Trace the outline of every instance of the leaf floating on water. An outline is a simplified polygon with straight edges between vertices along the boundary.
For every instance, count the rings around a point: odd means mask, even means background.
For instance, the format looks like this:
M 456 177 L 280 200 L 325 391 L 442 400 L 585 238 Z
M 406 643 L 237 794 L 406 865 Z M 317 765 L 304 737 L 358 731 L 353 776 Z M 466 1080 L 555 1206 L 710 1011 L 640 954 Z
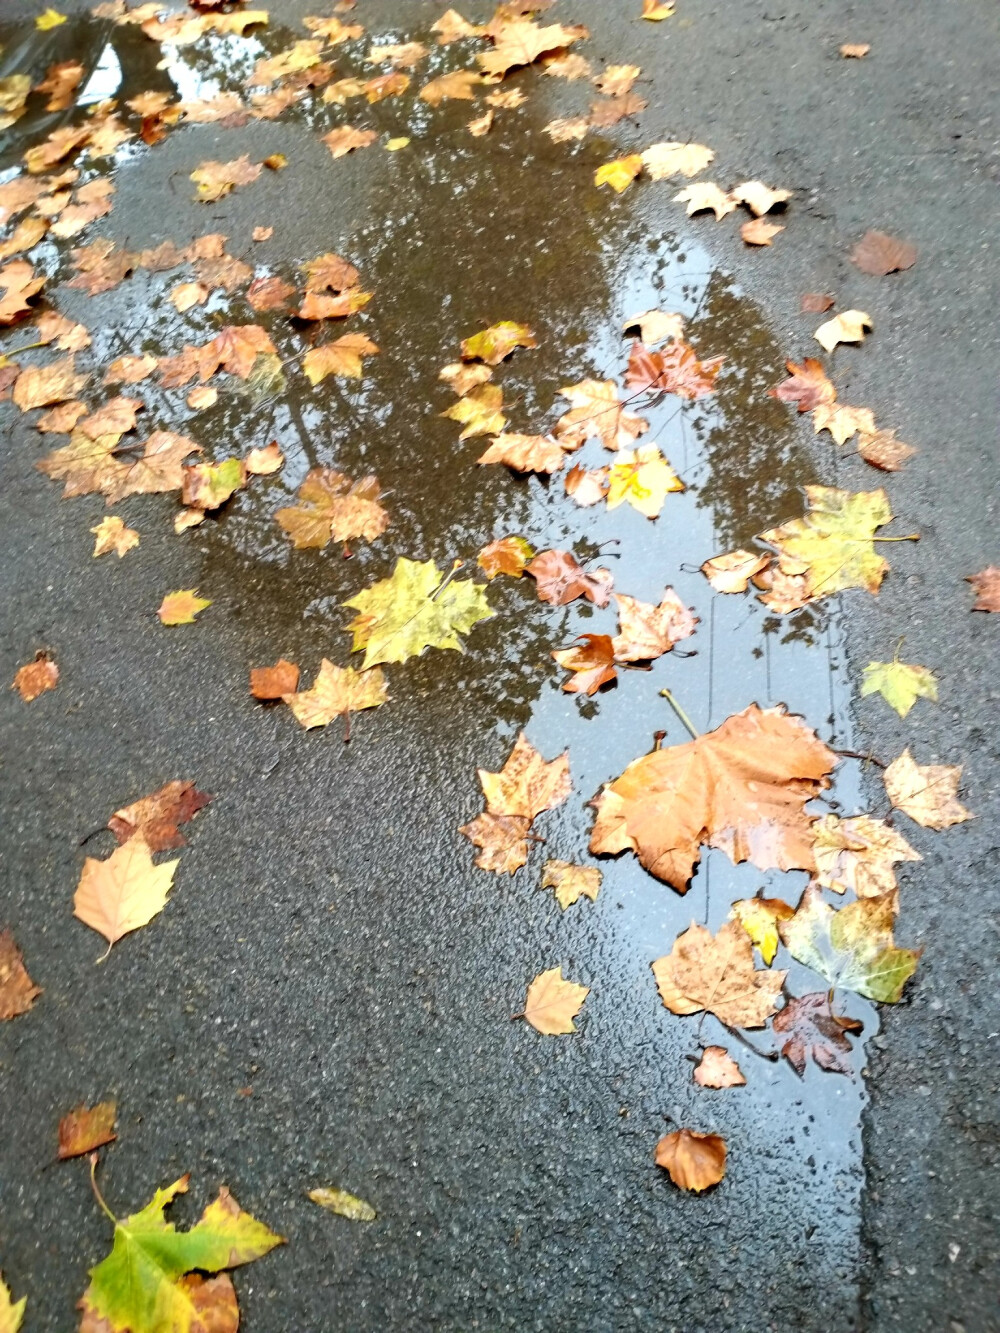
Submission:
M 564 911 L 584 896 L 595 902 L 601 886 L 601 872 L 597 867 L 583 866 L 560 860 L 550 860 L 546 862 L 540 887 L 544 889 L 553 888 L 560 906 Z
M 897 884 L 894 867 L 896 863 L 921 861 L 921 857 L 898 832 L 883 821 L 864 815 L 843 819 L 829 813 L 819 819 L 814 828 L 815 835 L 816 883 L 839 893 L 851 888 L 858 897 L 878 896 L 896 890 Z
M 775 1016 L 772 1025 L 774 1031 L 785 1038 L 780 1051 L 801 1078 L 810 1058 L 825 1071 L 851 1075 L 851 1067 L 846 1057 L 853 1049 L 847 1035 L 861 1032 L 864 1026 L 860 1021 L 835 1014 L 832 1009 L 829 991 L 790 997 L 784 1008 Z
M 685 486 L 655 444 L 647 444 L 635 450 L 621 450 L 615 463 L 608 470 L 607 506 L 610 511 L 626 501 L 647 518 L 654 519 L 658 516 L 668 493 L 683 491 Z
M 739 921 L 752 942 L 759 950 L 764 963 L 770 968 L 776 954 L 780 941 L 777 922 L 790 919 L 796 910 L 783 900 L 763 897 L 759 895 L 752 898 L 733 902 L 729 919 Z
M 791 375 L 788 379 L 768 390 L 768 396 L 796 404 L 800 413 L 812 410 L 823 404 L 833 404 L 837 396 L 835 387 L 826 374 L 822 363 L 816 359 L 807 357 L 800 366 L 793 361 L 787 361 L 786 366 Z
M 299 489 L 296 505 L 283 507 L 276 512 L 275 519 L 292 540 L 297 549 L 323 549 L 331 540 L 345 542 L 360 538 L 370 542 L 376 540 L 389 526 L 389 515 L 380 502 L 381 492 L 377 477 L 368 476 L 354 482 L 345 474 L 326 468 L 313 468 L 307 475 Z
M 615 594 L 619 618 L 619 632 L 613 642 L 615 660 L 621 662 L 642 662 L 654 660 L 671 650 L 676 644 L 694 633 L 698 620 L 683 603 L 672 588 L 667 588 L 659 605 L 643 602 L 626 595 Z
M 625 403 L 619 400 L 617 386 L 613 380 L 599 381 L 587 379 L 559 390 L 560 395 L 568 399 L 572 409 L 561 417 L 555 428 L 555 435 L 577 447 L 590 438 L 599 438 L 607 449 L 614 451 L 626 448 L 648 429 L 648 421 L 625 410 Z
M 726 1161 L 726 1143 L 719 1135 L 685 1129 L 681 1129 L 665 1135 L 656 1146 L 656 1163 L 667 1171 L 673 1183 L 684 1191 L 701 1192 L 719 1183 L 724 1178 Z
M 561 965 L 539 974 L 529 985 L 522 1017 L 537 1031 L 544 1035 L 561 1035 L 574 1033 L 577 1029 L 573 1021 L 590 991 L 590 988 L 564 979 Z
M 604 164 L 595 171 L 594 182 L 596 186 L 609 185 L 617 193 L 621 193 L 639 176 L 643 169 L 643 158 L 638 154 L 631 154 Z
M 650 351 L 640 343 L 635 343 L 631 349 L 626 379 L 626 387 L 643 392 L 666 392 L 673 393 L 685 400 L 694 400 L 715 391 L 716 379 L 725 359 L 722 355 L 701 361 L 691 346 L 678 339 L 661 351 Z
M 579 636 L 577 644 L 567 649 L 553 650 L 551 654 L 555 661 L 572 675 L 561 686 L 567 693 L 584 693 L 591 696 L 605 684 L 616 680 L 615 655 L 612 638 L 608 635 L 587 633 Z
M 484 547 L 477 557 L 477 562 L 490 581 L 501 573 L 517 579 L 521 577 L 527 564 L 534 556 L 534 550 L 524 538 L 517 536 L 509 536 L 496 540 Z
M 962 765 L 917 765 L 908 748 L 884 772 L 883 779 L 886 792 L 892 806 L 901 810 L 921 826 L 939 831 L 974 817 L 957 799 L 958 786 L 962 772 Z
M 377 1217 L 376 1210 L 364 1200 L 342 1189 L 321 1187 L 310 1190 L 308 1194 L 309 1199 L 328 1211 L 356 1222 L 368 1222 L 375 1221 Z
M 540 600 L 555 606 L 566 605 L 580 596 L 600 607 L 608 605 L 614 578 L 609 570 L 601 568 L 590 571 L 578 563 L 570 552 L 549 550 L 540 553 L 525 566 L 525 572 L 535 580 Z
M 420 99 L 435 107 L 447 100 L 474 100 L 474 89 L 483 83 L 481 76 L 472 70 L 458 70 L 434 79 L 424 85 L 419 94 Z
M 665 1007 L 675 1014 L 688 1015 L 704 1010 L 713 1014 L 728 1027 L 761 1028 L 773 1013 L 787 972 L 755 969 L 750 938 L 739 924 L 728 920 L 714 937 L 706 927 L 694 924 L 675 940 L 671 953 L 655 961 L 652 967 L 658 990 Z
M 58 1159 L 64 1160 L 80 1156 L 116 1140 L 115 1125 L 117 1109 L 115 1101 L 107 1101 L 88 1108 L 84 1102 L 62 1118 L 58 1128 Z
M 481 850 L 474 861 L 479 868 L 499 874 L 506 873 L 512 874 L 528 861 L 528 836 L 531 820 L 522 816 L 495 815 L 484 811 L 468 824 L 459 827 L 459 831 Z
M 480 360 L 490 367 L 496 367 L 518 347 L 531 349 L 538 346 L 535 335 L 527 325 L 511 321 L 502 321 L 462 341 L 461 348 L 462 359 L 466 361 Z
M 735 1060 L 730 1056 L 724 1047 L 716 1046 L 708 1046 L 703 1049 L 702 1059 L 695 1069 L 693 1075 L 694 1082 L 700 1086 L 715 1089 L 719 1089 L 746 1085 L 746 1079 Z
M 741 593 L 746 591 L 750 580 L 764 569 L 770 561 L 770 556 L 739 549 L 707 560 L 699 567 L 713 588 L 720 593 Z

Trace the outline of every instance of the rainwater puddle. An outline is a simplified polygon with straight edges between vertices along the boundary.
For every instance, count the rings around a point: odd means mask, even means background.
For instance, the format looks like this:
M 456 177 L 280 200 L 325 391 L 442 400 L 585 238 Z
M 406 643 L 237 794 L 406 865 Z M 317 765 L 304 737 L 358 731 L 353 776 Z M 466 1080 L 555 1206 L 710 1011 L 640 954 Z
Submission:
M 650 234 L 629 200 L 594 188 L 593 169 L 612 154 L 609 144 L 555 145 L 541 132 L 561 93 L 531 70 L 509 81 L 530 94 L 523 108 L 500 112 L 490 135 L 474 140 L 465 128 L 472 104 L 449 102 L 434 112 L 410 94 L 370 107 L 294 109 L 277 124 L 179 129 L 157 148 L 123 153 L 113 215 L 83 239 L 107 233 L 136 248 L 218 229 L 230 235 L 229 251 L 294 282 L 300 263 L 331 249 L 355 263 L 375 300 L 347 327 L 366 331 L 381 347 L 360 381 L 328 379 L 314 390 L 294 362 L 308 342 L 285 318 L 220 295 L 181 318 L 166 298 L 179 275 L 135 275 L 124 288 L 92 300 L 65 291 L 62 307 L 93 327 L 98 359 L 147 350 L 163 355 L 211 337 L 223 323 L 264 323 L 286 361 L 287 392 L 257 405 L 226 376 L 216 408 L 191 414 L 181 392 L 141 385 L 149 425 L 190 433 L 215 459 L 278 439 L 288 461 L 278 477 L 256 479 L 215 518 L 179 539 L 201 554 L 200 591 L 224 603 L 250 666 L 285 655 L 301 663 L 307 683 L 322 658 L 351 663 L 343 599 L 390 573 L 398 555 L 476 570 L 476 553 L 493 538 L 520 533 L 537 549 L 568 549 L 613 571 L 616 590 L 656 603 L 670 585 L 700 618 L 696 635 L 645 671 L 622 671 L 617 685 L 588 700 L 566 693 L 550 652 L 585 632 L 615 633 L 614 609 L 541 604 L 530 580 L 495 579 L 488 591 L 496 616 L 473 630 L 465 654 L 434 651 L 389 671 L 391 704 L 356 720 L 349 750 L 337 732 L 303 735 L 290 715 L 259 712 L 291 765 L 322 748 L 335 779 L 348 782 L 357 749 L 416 746 L 429 784 L 461 781 L 469 797 L 449 828 L 425 823 L 418 803 L 400 802 L 399 835 L 422 856 L 478 809 L 475 767 L 499 768 L 521 728 L 547 758 L 568 747 L 575 790 L 569 802 L 534 825 L 546 841 L 512 879 L 471 870 L 463 893 L 501 896 L 512 920 L 537 917 L 539 954 L 524 959 L 525 976 L 562 960 L 567 975 L 594 987 L 582 1018 L 581 1059 L 628 1104 L 701 1128 L 720 1127 L 770 1151 L 769 1171 L 805 1163 L 818 1188 L 847 1208 L 856 1192 L 862 1083 L 808 1069 L 805 1079 L 738 1046 L 712 1018 L 678 1019 L 662 1010 L 649 966 L 694 919 L 717 929 L 736 900 L 764 891 L 796 902 L 807 877 L 732 865 L 722 852 L 706 851 L 686 897 L 651 878 L 631 855 L 601 862 L 604 883 L 596 905 L 581 901 L 565 914 L 537 886 L 546 857 L 588 861 L 589 799 L 665 732 L 668 745 L 688 738 L 660 691 L 668 686 L 701 731 L 750 705 L 786 704 L 835 748 L 850 748 L 849 691 L 837 602 L 779 619 L 751 597 L 714 595 L 698 565 L 803 509 L 800 487 L 816 478 L 784 406 L 765 397 L 785 362 L 761 312 L 689 234 Z M 565 408 L 556 391 L 585 377 L 623 379 L 630 341 L 621 334 L 625 318 L 654 306 L 681 313 L 699 356 L 726 355 L 714 397 L 636 407 L 686 486 L 652 523 L 627 506 L 580 508 L 565 495 L 561 478 L 526 477 L 476 463 L 488 440 L 458 441 L 460 426 L 439 416 L 454 398 L 437 376 L 466 336 L 499 319 L 528 322 L 539 342 L 497 368 L 510 430 L 544 434 Z M 314 465 L 378 475 L 392 520 L 386 535 L 352 550 L 293 551 L 272 517 Z M 278 51 L 303 34 L 276 27 L 248 40 L 207 41 L 173 52 L 157 75 L 189 98 L 240 87 L 258 54 Z M 292 165 L 210 208 L 192 203 L 186 175 L 200 160 L 279 151 Z M 749 1081 L 736 1095 L 693 1088 L 688 1061 L 700 1040 L 729 1046 Z M 333 163 L 316 134 L 348 120 L 413 139 L 407 150 L 387 154 L 379 144 Z M 850 814 L 859 812 L 856 765 L 842 762 L 829 807 Z M 793 995 L 822 983 L 780 954 Z M 453 48 L 435 49 L 424 78 L 468 61 Z M 597 440 L 571 459 L 593 468 L 611 461 Z M 875 1011 L 855 998 L 846 1007 L 874 1035 Z M 156 85 L 148 52 L 128 94 Z M 253 247 L 248 234 L 255 223 L 274 224 L 275 241 Z M 143 49 L 134 32 L 114 35 L 125 71 L 128 51 Z M 352 45 L 336 59 L 342 75 L 361 54 Z M 385 40 L 427 39 L 427 33 L 398 29 Z M 770 1033 L 749 1033 L 751 1042 L 770 1050 Z

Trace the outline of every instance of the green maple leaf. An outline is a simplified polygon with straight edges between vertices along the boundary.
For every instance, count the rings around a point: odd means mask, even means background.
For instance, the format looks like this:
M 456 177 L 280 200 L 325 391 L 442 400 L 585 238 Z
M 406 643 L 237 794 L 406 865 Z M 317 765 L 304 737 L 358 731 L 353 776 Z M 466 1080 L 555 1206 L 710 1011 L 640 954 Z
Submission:
M 379 663 L 402 662 L 430 647 L 464 650 L 460 634 L 469 632 L 476 623 L 493 615 L 483 589 L 469 580 L 447 582 L 433 561 L 417 562 L 400 557 L 391 576 L 360 592 L 343 604 L 360 612 L 347 628 L 354 634 L 353 651 L 365 650 L 364 669 Z
M 201 1317 L 204 1307 L 197 1301 L 197 1288 L 182 1279 L 194 1270 L 212 1274 L 259 1258 L 284 1240 L 241 1209 L 224 1186 L 198 1222 L 186 1232 L 179 1232 L 164 1218 L 164 1210 L 179 1193 L 187 1192 L 189 1177 L 185 1176 L 164 1189 L 159 1189 L 146 1207 L 122 1221 L 116 1220 L 112 1252 L 90 1271 L 90 1283 L 80 1304 L 86 1315 L 103 1320 L 117 1333 L 196 1333 L 204 1327 Z
M 812 485 L 806 487 L 807 511 L 804 516 L 761 534 L 760 539 L 774 547 L 780 554 L 779 568 L 790 575 L 808 573 L 810 598 L 815 599 L 849 588 L 860 587 L 876 594 L 889 565 L 876 551 L 873 542 L 877 529 L 891 520 L 893 515 L 884 490 L 854 493 L 831 487 Z
M 861 692 L 862 697 L 879 692 L 901 718 L 905 718 L 919 697 L 924 697 L 934 702 L 938 700 L 937 680 L 933 673 L 925 666 L 904 664 L 896 658 L 891 662 L 872 662 L 865 668 Z
M 898 892 L 862 898 L 836 910 L 824 901 L 820 890 L 814 886 L 807 888 L 793 919 L 780 924 L 781 937 L 792 956 L 827 979 L 831 985 L 848 989 L 875 1001 L 895 1003 L 901 998 L 903 987 L 915 970 L 921 951 L 895 948 L 892 933 Z

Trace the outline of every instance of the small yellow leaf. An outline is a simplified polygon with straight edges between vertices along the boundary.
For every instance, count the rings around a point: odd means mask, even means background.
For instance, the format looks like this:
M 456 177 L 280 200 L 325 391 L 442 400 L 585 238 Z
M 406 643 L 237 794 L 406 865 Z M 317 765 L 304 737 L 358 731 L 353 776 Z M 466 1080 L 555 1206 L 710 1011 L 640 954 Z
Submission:
M 674 201 L 686 203 L 689 216 L 701 211 L 712 211 L 717 221 L 736 209 L 737 204 L 731 195 L 721 190 L 719 186 L 712 182 L 700 182 L 689 186 L 674 196 Z
M 604 164 L 595 173 L 595 185 L 599 187 L 604 184 L 608 184 L 618 193 L 622 193 L 643 170 L 643 160 L 640 154 L 632 154 Z
M 657 22 L 662 21 L 674 14 L 674 4 L 667 2 L 661 2 L 661 0 L 643 0 L 641 19 Z
M 180 590 L 166 594 L 157 612 L 162 624 L 170 626 L 193 623 L 197 615 L 211 604 L 210 600 L 199 597 L 196 589 Z
M 67 19 L 65 15 L 50 7 L 41 14 L 36 17 L 36 29 L 43 31 L 50 30 L 66 22 Z
M 309 1191 L 308 1196 L 310 1200 L 327 1210 L 353 1221 L 368 1222 L 376 1220 L 377 1214 L 375 1208 L 360 1198 L 342 1189 L 320 1187 Z
M 829 354 L 840 343 L 861 343 L 865 337 L 865 330 L 873 327 L 872 321 L 869 315 L 862 311 L 853 309 L 841 313 L 820 325 L 815 332 L 814 337 Z
M 561 907 L 564 911 L 583 895 L 596 902 L 601 883 L 601 871 L 596 867 L 586 867 L 559 860 L 550 860 L 545 864 L 541 885 L 541 889 L 552 888 Z
M 120 558 L 128 551 L 139 544 L 139 533 L 125 525 L 121 517 L 111 516 L 105 518 L 89 531 L 95 535 L 96 539 L 93 555 L 95 557 L 114 551 Z
M 27 1297 L 23 1297 L 18 1301 L 13 1301 L 10 1291 L 3 1281 L 2 1274 L 0 1274 L 0 1330 L 4 1333 L 17 1333 L 21 1326 L 27 1301 Z
M 780 941 L 777 925 L 778 921 L 791 919 L 795 910 L 782 900 L 756 897 L 734 902 L 729 919 L 738 920 L 752 941 L 758 948 L 765 964 L 770 967 L 773 962 Z
M 896 659 L 891 662 L 872 662 L 865 668 L 861 692 L 862 698 L 879 692 L 901 718 L 905 718 L 919 697 L 924 697 L 934 702 L 938 700 L 937 680 L 933 673 L 925 666 L 905 664 Z
M 544 1035 L 568 1034 L 577 1031 L 573 1022 L 589 992 L 590 988 L 564 980 L 561 967 L 556 967 L 539 974 L 529 985 L 523 1016 L 534 1029 Z
M 394 152 L 404 149 L 410 144 L 411 140 L 409 136 L 400 136 L 389 139 L 384 146 L 385 151 Z
M 622 450 L 618 452 L 616 463 L 610 467 L 608 476 L 609 484 L 607 503 L 609 511 L 626 501 L 648 518 L 653 519 L 658 516 L 668 492 L 684 491 L 684 485 L 655 444 L 649 444 L 634 450 Z

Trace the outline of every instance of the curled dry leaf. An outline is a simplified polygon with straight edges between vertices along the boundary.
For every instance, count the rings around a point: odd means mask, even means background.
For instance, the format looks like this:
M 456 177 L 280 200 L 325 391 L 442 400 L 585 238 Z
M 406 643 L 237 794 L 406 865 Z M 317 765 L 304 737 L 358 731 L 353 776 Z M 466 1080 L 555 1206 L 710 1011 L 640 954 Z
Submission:
M 781 225 L 773 224 L 761 218 L 756 218 L 742 224 L 740 230 L 741 237 L 746 244 L 760 246 L 771 246 L 773 238 L 785 228 Z
M 974 817 L 956 798 L 962 771 L 961 765 L 917 765 L 908 748 L 885 771 L 883 777 L 885 789 L 891 805 L 906 814 L 921 826 L 939 831 Z
M 865 337 L 865 330 L 873 327 L 872 321 L 869 315 L 862 311 L 853 309 L 844 312 L 825 322 L 817 328 L 814 337 L 829 354 L 840 343 L 861 343 Z
M 513 321 L 502 321 L 462 341 L 461 354 L 463 361 L 481 361 L 494 368 L 510 355 L 517 347 L 536 348 L 538 344 L 535 335 L 527 325 Z
M 800 366 L 791 360 L 786 362 L 789 378 L 768 390 L 768 396 L 787 402 L 795 403 L 800 413 L 813 410 L 821 405 L 832 404 L 837 400 L 836 388 L 826 375 L 823 365 L 816 359 L 807 357 Z
M 762 571 L 770 561 L 771 556 L 739 549 L 704 561 L 700 568 L 714 589 L 721 593 L 741 593 L 746 591 L 750 580 Z
M 713 1045 L 704 1048 L 700 1063 L 694 1068 L 693 1079 L 699 1086 L 716 1089 L 746 1085 L 746 1079 L 735 1060 L 730 1056 L 725 1048 Z
M 296 664 L 282 658 L 277 661 L 273 667 L 252 668 L 250 672 L 250 693 L 255 699 L 269 701 L 282 699 L 287 695 L 292 695 L 297 691 L 299 679 L 299 669 Z
M 42 993 L 42 989 L 34 984 L 25 968 L 22 955 L 15 943 L 10 929 L 5 929 L 0 932 L 0 1021 L 9 1021 L 24 1014 L 32 1008 L 35 999 Z
M 853 1050 L 847 1034 L 861 1033 L 863 1025 L 860 1021 L 833 1013 L 829 991 L 788 998 L 787 1004 L 775 1017 L 772 1024 L 773 1030 L 784 1038 L 781 1053 L 801 1077 L 810 1058 L 825 1071 L 850 1075 L 851 1069 L 846 1057 Z
M 115 1101 L 107 1101 L 89 1108 L 83 1103 L 65 1115 L 58 1125 L 58 1159 L 65 1160 L 83 1155 L 116 1140 L 115 1125 L 117 1110 Z
M 276 440 L 267 445 L 252 449 L 246 457 L 245 462 L 246 471 L 253 475 L 271 475 L 280 470 L 286 460 Z
M 584 693 L 592 696 L 602 685 L 616 680 L 615 657 L 612 639 L 609 635 L 588 633 L 579 636 L 576 644 L 567 649 L 553 650 L 551 655 L 559 665 L 570 672 L 572 676 L 563 683 L 563 690 L 570 693 Z
M 681 1128 L 666 1135 L 658 1142 L 656 1150 L 656 1163 L 667 1171 L 673 1183 L 685 1191 L 701 1192 L 719 1183 L 724 1178 L 726 1161 L 726 1143 L 720 1136 Z
M 760 953 L 763 960 L 769 968 L 772 964 L 780 942 L 777 922 L 791 918 L 794 914 L 794 909 L 782 899 L 765 898 L 760 892 L 753 898 L 734 902 L 730 914 L 730 920 L 738 921 Z
M 652 180 L 667 179 L 678 176 L 690 178 L 705 170 L 715 157 L 714 151 L 701 144 L 670 141 L 655 144 L 644 150 L 641 156 L 644 167 Z
M 973 611 L 994 612 L 1000 611 L 1000 568 L 991 565 L 975 574 L 965 577 L 965 581 L 970 583 L 976 596 L 976 600 L 970 609 Z
M 872 46 L 868 43 L 843 43 L 838 50 L 842 58 L 849 58 L 860 59 L 865 57 L 869 52 Z
M 380 503 L 381 490 L 376 477 L 368 476 L 354 482 L 345 474 L 326 468 L 314 468 L 307 475 L 298 492 L 296 505 L 278 509 L 275 519 L 291 539 L 295 548 L 323 548 L 331 541 L 346 542 L 359 538 L 372 542 L 388 528 L 389 515 Z
M 922 951 L 896 948 L 893 939 L 892 930 L 898 906 L 898 892 L 862 898 L 835 909 L 825 902 L 818 886 L 810 885 L 805 891 L 793 918 L 780 925 L 781 937 L 793 958 L 818 972 L 833 987 L 842 987 L 879 1002 L 895 1003 L 900 1000 L 905 983 L 913 974 Z
M 153 852 L 185 847 L 186 842 L 178 826 L 189 821 L 212 800 L 211 796 L 198 790 L 192 781 L 174 780 L 150 795 L 114 812 L 108 823 L 108 827 L 120 845 L 138 834 Z
M 344 1217 L 351 1221 L 368 1222 L 376 1220 L 377 1216 L 376 1210 L 368 1203 L 357 1196 L 338 1188 L 319 1187 L 309 1191 L 308 1196 L 310 1200 L 328 1211 Z
M 895 430 L 882 430 L 871 433 L 862 430 L 859 436 L 858 453 L 865 462 L 881 470 L 890 471 L 899 471 L 907 460 L 917 452 L 912 446 L 896 438 Z
M 540 553 L 525 566 L 525 572 L 535 580 L 540 600 L 556 606 L 566 605 L 580 596 L 600 607 L 608 605 L 613 584 L 613 574 L 602 567 L 589 572 L 568 552 L 549 550 Z
M 540 973 L 529 985 L 522 1017 L 537 1031 L 544 1035 L 557 1035 L 573 1033 L 577 1030 L 573 1021 L 590 991 L 590 988 L 564 979 L 561 966 Z
M 113 852 L 106 860 L 86 859 L 74 899 L 74 915 L 103 936 L 111 947 L 126 934 L 148 924 L 165 906 L 178 860 L 169 861 L 157 866 L 153 864 L 149 847 L 141 835 L 136 835 Z
M 714 937 L 706 927 L 694 924 L 675 940 L 672 951 L 654 962 L 652 968 L 660 996 L 666 1008 L 677 1015 L 688 1015 L 704 1010 L 713 1014 L 728 1027 L 754 1028 L 763 1026 L 774 1011 L 787 972 L 755 969 L 750 938 L 738 923 L 727 920 Z
M 93 556 L 97 557 L 114 551 L 119 558 L 138 545 L 140 540 L 138 532 L 126 526 L 121 518 L 116 516 L 107 516 L 89 531 L 96 537 Z
M 596 170 L 594 180 L 596 186 L 609 185 L 617 193 L 621 193 L 639 176 L 643 169 L 643 160 L 640 154 L 632 154 L 611 161 L 604 164 Z
M 784 189 L 772 189 L 759 180 L 752 180 L 735 186 L 730 193 L 732 198 L 745 205 L 759 218 L 792 197 L 792 191 Z
M 636 329 L 639 330 L 641 341 L 648 348 L 667 341 L 679 340 L 683 337 L 684 319 L 680 314 L 652 309 L 632 316 L 623 323 L 622 330 L 626 334 Z
M 864 815 L 843 819 L 829 813 L 820 818 L 814 827 L 815 840 L 816 884 L 840 893 L 850 888 L 859 898 L 878 896 L 896 890 L 895 863 L 921 861 L 921 857 L 898 832 L 881 820 Z
M 47 280 L 44 276 L 35 277 L 33 267 L 27 260 L 15 260 L 0 268 L 0 289 L 4 293 L 0 299 L 0 325 L 10 325 L 19 321 L 32 312 L 30 301 L 41 289 Z
M 72 433 L 76 424 L 82 416 L 86 415 L 89 410 L 86 404 L 78 400 L 71 401 L 57 405 L 40 417 L 35 424 L 36 429 L 42 433 Z
M 527 564 L 534 557 L 534 550 L 524 538 L 517 536 L 508 536 L 494 541 L 482 549 L 477 558 L 477 562 L 490 580 L 500 574 L 505 574 L 514 578 L 520 578 Z
M 207 300 L 209 293 L 209 288 L 199 282 L 185 282 L 174 287 L 169 294 L 169 298 L 179 313 L 183 313 L 197 304 L 204 304 Z
M 853 249 L 850 256 L 851 262 L 867 274 L 882 276 L 894 272 L 908 269 L 915 264 L 918 253 L 916 246 L 909 242 L 897 239 L 881 231 L 869 230 Z
M 387 683 L 380 667 L 359 672 L 351 668 L 340 668 L 324 658 L 312 689 L 281 696 L 304 729 L 327 725 L 336 717 L 379 706 L 388 700 Z
M 11 687 L 17 690 L 24 702 L 31 702 L 45 692 L 56 689 L 59 679 L 59 669 L 55 661 L 46 650 L 39 650 L 34 660 L 18 669 Z
M 842 404 L 831 404 L 821 403 L 813 411 L 814 434 L 818 434 L 825 430 L 829 432 L 838 445 L 842 445 L 859 432 L 872 437 L 876 429 L 873 413 L 868 409 L 854 407 Z
M 561 860 L 550 860 L 545 863 L 540 889 L 553 888 L 561 908 L 565 910 L 572 905 L 581 897 L 586 897 L 595 902 L 601 886 L 601 871 L 596 867 L 581 866 Z
M 932 671 L 921 665 L 906 664 L 895 659 L 891 662 L 870 662 L 865 668 L 860 692 L 862 697 L 879 693 L 902 718 L 906 717 L 919 697 L 938 702 L 938 682 Z
M 662 21 L 674 14 L 674 4 L 668 0 L 642 0 L 642 9 L 640 17 L 646 20 L 656 22 Z
M 736 209 L 737 204 L 731 195 L 721 190 L 719 186 L 713 182 L 701 182 L 688 186 L 673 197 L 674 202 L 686 203 L 688 216 L 704 211 L 712 211 L 717 221 Z
M 614 855 L 626 850 L 634 851 L 645 868 L 683 894 L 686 890 L 704 843 L 725 851 L 735 863 L 748 860 L 761 869 L 815 869 L 812 829 L 815 817 L 806 811 L 806 804 L 826 788 L 837 758 L 799 718 L 787 715 L 781 706 L 764 711 L 753 705 L 727 719 L 715 730 L 684 744 L 657 750 L 634 761 L 617 780 L 605 786 L 593 804 L 598 812 L 590 840 L 590 851 Z
M 173 626 L 194 623 L 195 617 L 211 604 L 211 600 L 199 597 L 196 589 L 180 590 L 166 594 L 157 612 L 162 623 L 167 626 Z

